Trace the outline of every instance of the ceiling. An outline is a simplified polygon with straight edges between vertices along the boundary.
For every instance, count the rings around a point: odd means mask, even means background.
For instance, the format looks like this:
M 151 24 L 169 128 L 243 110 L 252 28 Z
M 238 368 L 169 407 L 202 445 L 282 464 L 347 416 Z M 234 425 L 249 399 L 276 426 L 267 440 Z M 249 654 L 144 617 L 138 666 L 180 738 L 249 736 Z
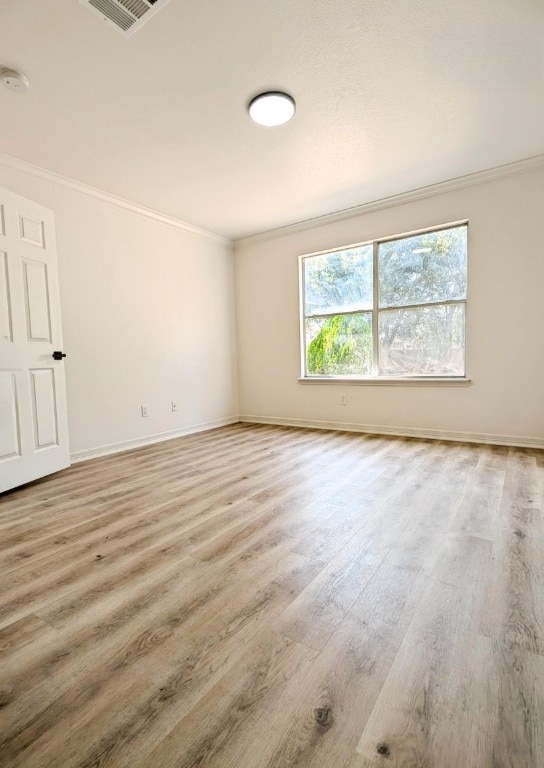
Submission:
M 31 89 L 23 95 L 0 88 L 0 151 L 233 239 L 544 153 L 544 2 L 537 0 L 278 0 L 263 2 L 259 0 L 172 0 L 128 40 L 74 0 L 0 0 L 0 65 L 22 70 L 31 80 Z M 289 124 L 273 129 L 260 128 L 249 120 L 245 105 L 258 91 L 285 89 L 297 100 L 297 114 Z

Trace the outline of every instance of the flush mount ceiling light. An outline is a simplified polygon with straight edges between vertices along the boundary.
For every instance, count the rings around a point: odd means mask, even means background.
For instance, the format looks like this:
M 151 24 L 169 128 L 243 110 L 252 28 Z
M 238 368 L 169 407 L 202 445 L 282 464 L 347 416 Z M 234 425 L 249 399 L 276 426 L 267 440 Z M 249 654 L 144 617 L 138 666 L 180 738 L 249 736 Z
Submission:
M 248 106 L 249 115 L 253 121 L 260 125 L 268 127 L 273 127 L 281 125 L 289 121 L 295 113 L 296 106 L 293 98 L 286 93 L 273 91 L 262 93 L 253 98 Z

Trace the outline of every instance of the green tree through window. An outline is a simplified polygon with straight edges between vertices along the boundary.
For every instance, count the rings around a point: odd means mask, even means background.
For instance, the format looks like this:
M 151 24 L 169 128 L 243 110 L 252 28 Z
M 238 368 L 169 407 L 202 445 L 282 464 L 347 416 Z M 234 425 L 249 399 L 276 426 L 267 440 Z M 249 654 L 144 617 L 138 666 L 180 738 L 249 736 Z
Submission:
M 317 334 L 309 344 L 307 357 L 308 367 L 308 372 L 315 375 L 338 375 L 355 374 L 363 372 L 370 374 L 372 365 L 372 340 L 371 323 L 365 315 L 336 315 L 326 319 Z

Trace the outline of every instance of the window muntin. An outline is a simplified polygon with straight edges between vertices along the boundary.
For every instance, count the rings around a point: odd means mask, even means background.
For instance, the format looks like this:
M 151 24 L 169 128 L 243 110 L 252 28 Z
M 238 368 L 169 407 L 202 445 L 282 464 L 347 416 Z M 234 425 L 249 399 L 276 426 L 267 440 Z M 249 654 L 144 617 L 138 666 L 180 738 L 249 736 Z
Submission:
M 467 224 L 463 223 L 434 230 L 303 257 L 301 267 L 303 325 L 303 377 L 352 378 L 452 378 L 465 376 L 465 329 L 467 274 Z

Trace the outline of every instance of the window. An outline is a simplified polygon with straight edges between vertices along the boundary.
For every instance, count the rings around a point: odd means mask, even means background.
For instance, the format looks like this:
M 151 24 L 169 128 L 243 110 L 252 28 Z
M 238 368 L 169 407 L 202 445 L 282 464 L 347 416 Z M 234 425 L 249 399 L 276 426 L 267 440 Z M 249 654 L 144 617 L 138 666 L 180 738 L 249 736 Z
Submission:
M 465 324 L 467 281 L 467 224 L 463 223 L 412 235 L 386 239 L 323 253 L 301 257 L 303 377 L 362 378 L 452 378 L 465 376 Z

